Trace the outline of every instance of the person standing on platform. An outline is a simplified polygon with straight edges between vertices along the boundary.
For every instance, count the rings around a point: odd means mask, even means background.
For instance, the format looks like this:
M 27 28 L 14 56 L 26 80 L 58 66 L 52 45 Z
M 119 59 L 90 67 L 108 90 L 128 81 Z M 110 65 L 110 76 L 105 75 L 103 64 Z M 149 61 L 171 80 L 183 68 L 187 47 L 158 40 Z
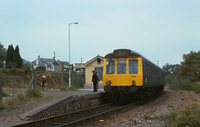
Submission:
M 93 69 L 92 74 L 93 72 L 92 79 L 94 91 L 95 92 L 97 92 L 97 83 L 98 79 L 97 75 Z

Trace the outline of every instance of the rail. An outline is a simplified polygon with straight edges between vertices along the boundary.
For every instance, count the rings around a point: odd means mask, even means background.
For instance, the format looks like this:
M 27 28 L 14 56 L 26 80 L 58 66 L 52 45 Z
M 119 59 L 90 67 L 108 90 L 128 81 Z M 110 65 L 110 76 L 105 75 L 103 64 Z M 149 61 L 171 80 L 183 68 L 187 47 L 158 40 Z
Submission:
M 50 117 L 52 118 L 47 118 L 31 122 L 14 126 L 12 127 L 66 127 L 71 126 L 82 125 L 83 123 L 87 123 L 87 121 L 92 119 L 93 118 L 98 118 L 101 116 L 108 115 L 117 111 L 123 111 L 128 110 L 144 103 L 148 102 L 159 96 L 161 94 L 157 94 L 152 96 L 151 96 L 141 100 L 135 103 L 125 104 L 127 105 L 114 105 L 110 103 L 99 106 L 98 106 L 75 112 L 62 115 L 58 116 Z

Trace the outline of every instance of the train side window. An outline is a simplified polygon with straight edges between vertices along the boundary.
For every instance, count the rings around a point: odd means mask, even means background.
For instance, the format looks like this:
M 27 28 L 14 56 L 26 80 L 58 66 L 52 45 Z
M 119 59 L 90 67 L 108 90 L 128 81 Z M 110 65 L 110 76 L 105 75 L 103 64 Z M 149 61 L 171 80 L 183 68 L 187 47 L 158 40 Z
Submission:
M 106 74 L 114 74 L 115 72 L 115 60 L 107 60 L 106 63 Z
M 136 59 L 129 59 L 129 74 L 138 74 L 138 60 Z
M 146 63 L 142 62 L 142 65 L 143 75 L 145 71 L 145 64 Z
M 117 63 L 117 74 L 126 74 L 126 60 L 118 60 Z

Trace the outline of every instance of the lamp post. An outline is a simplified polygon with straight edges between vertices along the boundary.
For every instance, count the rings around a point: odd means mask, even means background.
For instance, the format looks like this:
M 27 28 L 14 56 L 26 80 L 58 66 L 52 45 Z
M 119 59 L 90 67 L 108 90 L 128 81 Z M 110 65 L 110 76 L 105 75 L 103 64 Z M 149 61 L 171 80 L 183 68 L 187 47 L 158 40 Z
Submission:
M 78 22 L 72 22 L 74 23 L 69 23 L 69 66 L 71 64 L 70 51 L 70 25 L 73 24 L 78 24 Z M 71 71 L 69 67 L 69 87 L 71 87 Z

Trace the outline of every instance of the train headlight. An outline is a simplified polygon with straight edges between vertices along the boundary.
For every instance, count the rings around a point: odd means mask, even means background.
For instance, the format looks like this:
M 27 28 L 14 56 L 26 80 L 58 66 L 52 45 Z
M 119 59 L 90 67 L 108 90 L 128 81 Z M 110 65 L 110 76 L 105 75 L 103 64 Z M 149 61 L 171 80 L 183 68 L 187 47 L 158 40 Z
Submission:
M 132 85 L 136 85 L 136 83 L 133 79 L 132 81 Z
M 111 80 L 109 80 L 108 83 L 108 85 L 111 85 Z
M 108 82 L 107 78 L 105 82 L 106 84 L 107 86 L 108 84 Z
M 108 81 L 107 78 L 105 82 L 107 86 L 108 85 L 111 85 L 111 80 Z

